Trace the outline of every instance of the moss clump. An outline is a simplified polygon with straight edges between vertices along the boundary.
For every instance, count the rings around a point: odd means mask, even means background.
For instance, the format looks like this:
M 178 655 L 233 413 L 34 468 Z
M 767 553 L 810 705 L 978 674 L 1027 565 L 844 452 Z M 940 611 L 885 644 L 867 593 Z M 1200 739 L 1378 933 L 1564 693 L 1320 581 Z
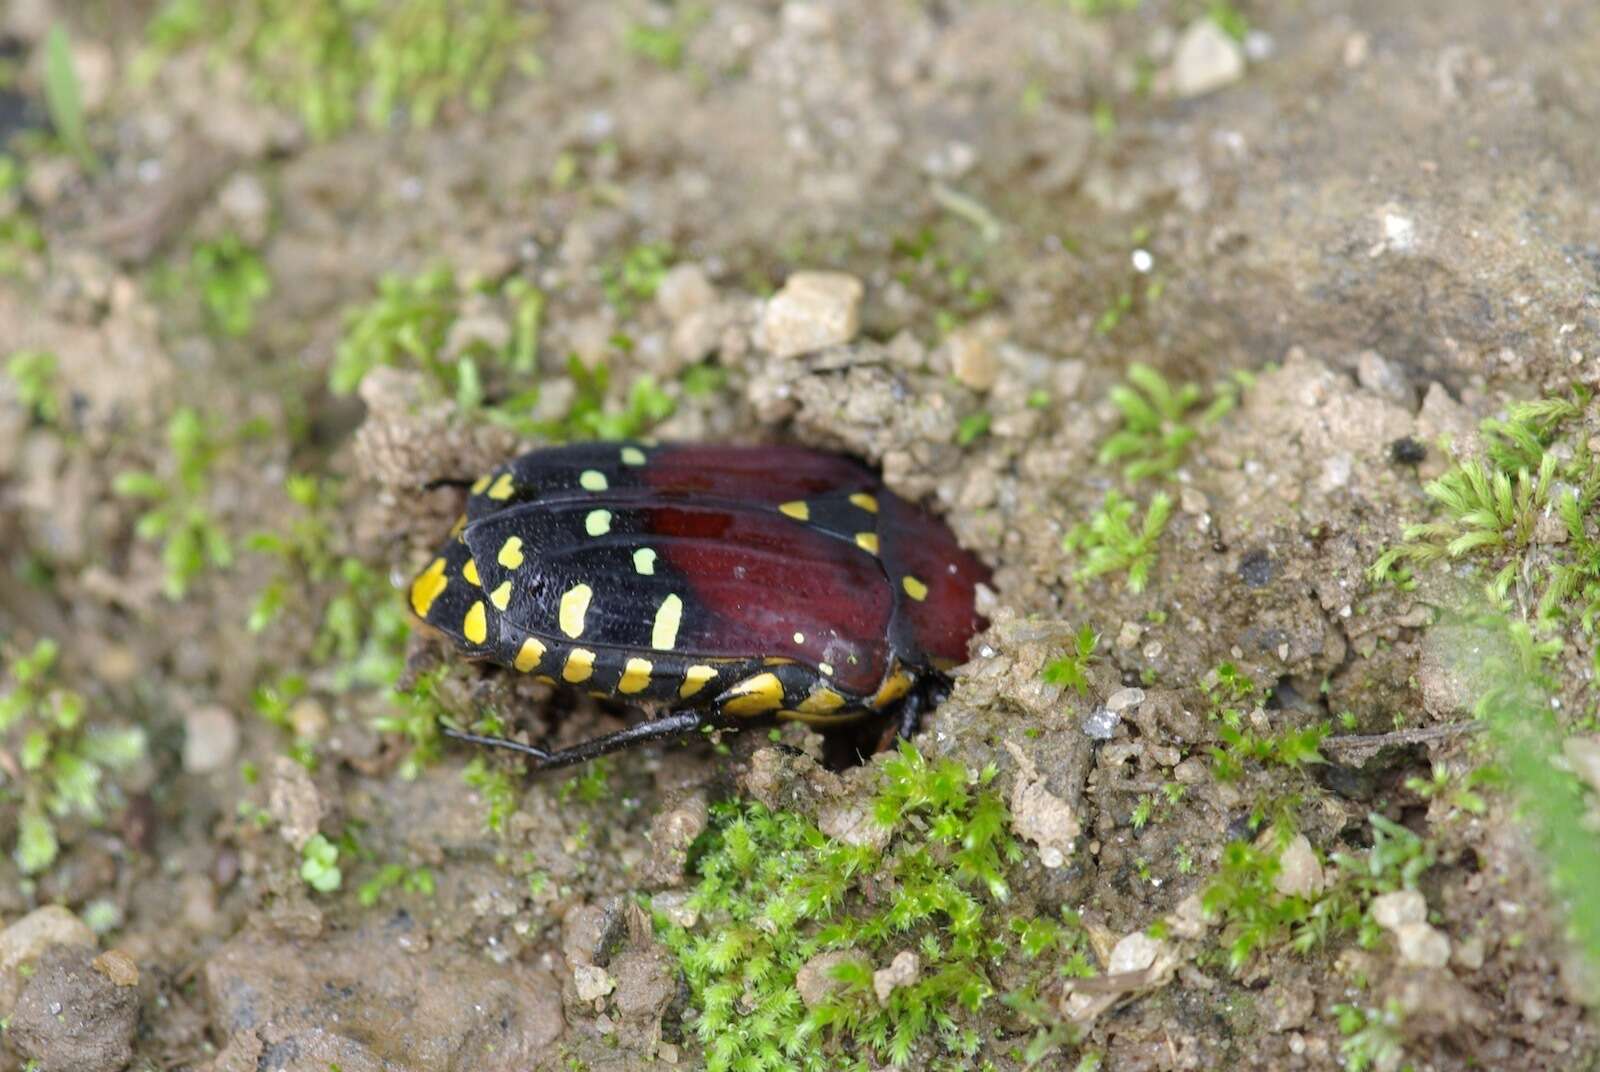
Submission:
M 1108 396 L 1122 416 L 1122 426 L 1102 444 L 1098 457 L 1100 464 L 1121 464 L 1124 478 L 1130 482 L 1169 475 L 1180 467 L 1192 442 L 1206 429 L 1215 424 L 1238 403 L 1239 385 L 1229 383 L 1218 389 L 1202 409 L 1203 393 L 1199 386 L 1187 383 L 1175 388 L 1156 369 L 1134 362 L 1128 369 L 1128 383 L 1114 386 Z
M 15 758 L 21 779 L 0 790 L 0 803 L 10 798 L 21 805 L 13 856 L 24 875 L 45 871 L 57 859 L 61 842 L 57 822 L 73 819 L 99 825 L 121 798 L 106 774 L 130 767 L 147 753 L 143 730 L 92 721 L 89 704 L 81 694 L 56 682 L 59 647 L 52 639 L 42 639 L 26 652 L 0 649 L 1 662 L 9 665 L 9 680 L 0 691 L 0 749 Z
M 206 0 L 167 0 L 152 20 L 146 34 L 158 54 L 200 43 L 249 69 L 261 97 L 297 113 L 313 136 L 324 140 L 343 131 L 360 119 L 381 130 L 400 115 L 417 127 L 429 127 L 447 102 L 460 101 L 480 111 L 488 107 L 499 84 L 514 65 L 532 66 L 531 45 L 538 22 L 511 0 L 258 0 L 221 4 Z
M 994 767 L 972 776 L 954 761 L 930 763 L 908 743 L 883 765 L 883 784 L 873 802 L 874 821 L 894 833 L 884 848 L 835 842 L 802 816 L 740 801 L 714 807 L 710 830 L 698 847 L 698 883 L 688 904 L 700 919 L 688 929 L 656 912 L 657 933 L 678 956 L 692 994 L 691 1030 L 704 1042 L 710 1070 L 831 1070 L 882 1065 L 971 1068 L 984 1042 L 977 1015 L 997 993 L 996 969 L 1012 951 L 1028 958 L 1071 945 L 1054 920 L 998 919 L 995 912 L 1009 900 L 1005 869 L 1022 855 L 1007 830 L 1008 810 L 991 785 Z M 908 950 L 921 958 L 917 977 L 878 1000 L 872 973 Z M 813 957 L 838 953 L 824 973 L 826 994 L 807 1008 L 796 986 L 797 974 Z
M 1104 574 L 1127 571 L 1127 588 L 1134 593 L 1143 592 L 1156 558 L 1156 544 L 1171 515 L 1172 499 L 1162 491 L 1153 496 L 1142 520 L 1134 519 L 1137 503 L 1113 490 L 1107 492 L 1102 508 L 1087 521 L 1076 524 L 1063 536 L 1062 547 L 1066 553 L 1081 556 L 1081 563 L 1074 572 L 1075 580 L 1082 582 Z
M 546 418 L 533 415 L 541 393 L 534 382 L 553 378 L 539 375 L 539 338 L 544 306 L 544 294 L 521 278 L 472 286 L 462 283 L 451 269 L 442 266 L 414 275 L 385 275 L 373 300 L 350 310 L 328 379 L 335 394 L 353 393 L 372 370 L 385 366 L 417 369 L 436 398 L 453 400 L 462 417 L 499 424 L 526 438 L 553 440 L 630 438 L 642 434 L 674 412 L 678 400 L 648 375 L 633 378 L 625 393 L 615 392 L 607 366 L 586 367 L 574 356 L 566 363 L 573 394 L 564 414 Z M 503 313 L 509 330 L 503 339 L 471 339 L 447 357 L 452 330 L 471 301 Z M 625 256 L 614 280 L 619 295 L 642 298 L 654 293 L 666 261 Z M 615 343 L 624 351 L 632 342 L 619 334 Z

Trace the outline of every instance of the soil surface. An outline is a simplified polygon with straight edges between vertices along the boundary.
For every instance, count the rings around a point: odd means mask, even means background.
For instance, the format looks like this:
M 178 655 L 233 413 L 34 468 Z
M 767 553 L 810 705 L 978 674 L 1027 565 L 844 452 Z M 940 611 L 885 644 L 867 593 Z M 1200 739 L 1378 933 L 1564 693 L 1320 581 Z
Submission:
M 461 509 L 457 481 L 559 434 L 804 444 L 854 453 L 944 520 L 994 571 L 980 606 L 990 623 L 915 741 L 924 756 L 991 773 L 1017 843 L 1003 919 L 1072 917 L 1095 986 L 1053 959 L 994 953 L 969 1060 L 918 1043 L 905 1067 L 1592 1069 L 1600 1049 L 1585 972 L 1508 791 L 1487 782 L 1467 799 L 1427 788 L 1487 764 L 1467 690 L 1431 629 L 1444 580 L 1378 585 L 1368 567 L 1429 509 L 1422 486 L 1477 448 L 1479 424 L 1515 402 L 1600 384 L 1600 8 L 1586 0 L 1280 4 L 1031 2 L 543 3 L 488 96 L 325 132 L 261 87 L 261 57 L 200 39 L 155 48 L 148 5 L 29 0 L 0 15 L 0 134 L 21 177 L 0 196 L 0 355 L 52 354 L 48 377 L 0 376 L 0 689 L 45 637 L 59 645 L 47 695 L 0 736 L 0 1068 L 248 1071 L 702 1068 L 701 1006 L 661 923 L 695 886 L 717 805 L 741 799 L 800 814 L 840 843 L 885 845 L 870 819 L 885 758 L 836 762 L 877 743 L 876 727 L 842 746 L 795 727 L 620 754 L 596 769 L 526 777 L 514 761 L 438 741 L 432 719 L 501 712 L 508 732 L 568 745 L 636 718 L 627 708 L 465 662 L 407 623 L 405 590 Z M 1230 962 L 1239 917 L 1201 913 L 1200 896 L 1248 851 L 1273 852 L 1266 897 L 1311 903 L 1386 837 L 1425 843 L 1429 865 L 1404 881 L 1360 887 L 1357 925 L 1299 945 L 1275 932 Z M 1201 392 L 1171 466 L 1140 480 L 1100 452 L 1124 421 L 1112 394 L 1138 363 Z M 1125 566 L 1090 577 L 1072 533 L 1106 507 L 1108 491 L 1130 497 L 1135 531 L 1161 494 L 1172 507 L 1140 585 Z M 1235 714 L 1261 740 L 1329 726 L 1317 764 L 1251 756 L 1228 778 L 1221 694 L 1246 677 Z M 393 304 L 445 309 L 440 352 L 410 351 L 372 311 L 379 296 L 439 269 L 445 282 Z M 67 26 L 91 161 L 50 130 L 50 27 Z M 1572 720 L 1593 714 L 1593 666 L 1573 649 L 1554 687 Z M 883 1054 L 836 1031 L 813 1044 L 836 1067 L 885 1067 Z M 1100 638 L 1079 688 L 1050 671 L 1086 627 Z M 919 977 L 910 949 L 874 964 L 881 1003 Z M 824 1003 L 836 960 L 801 969 L 797 1001 Z M 60 766 L 87 759 L 99 778 L 78 808 Z M 516 348 L 522 354 L 465 381 L 458 360 Z M 346 378 L 361 338 L 389 340 L 384 356 Z

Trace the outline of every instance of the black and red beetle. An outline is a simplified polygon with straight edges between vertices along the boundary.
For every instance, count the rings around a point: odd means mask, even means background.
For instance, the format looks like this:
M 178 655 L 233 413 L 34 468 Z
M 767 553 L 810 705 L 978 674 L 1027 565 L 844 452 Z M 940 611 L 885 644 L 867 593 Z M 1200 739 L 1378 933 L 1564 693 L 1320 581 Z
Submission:
M 984 624 L 974 608 L 975 588 L 989 573 L 940 523 L 889 491 L 866 469 L 849 458 L 802 448 L 622 443 L 583 444 L 539 450 L 517 457 L 472 483 L 466 509 L 444 546 L 409 587 L 410 605 L 421 619 L 445 633 L 466 655 L 615 698 L 661 706 L 663 716 L 564 750 L 550 751 L 508 740 L 449 731 L 457 739 L 515 749 L 547 768 L 580 762 L 631 745 L 767 715 L 829 726 L 898 707 L 903 731 L 909 731 L 943 672 L 966 658 L 968 640 Z

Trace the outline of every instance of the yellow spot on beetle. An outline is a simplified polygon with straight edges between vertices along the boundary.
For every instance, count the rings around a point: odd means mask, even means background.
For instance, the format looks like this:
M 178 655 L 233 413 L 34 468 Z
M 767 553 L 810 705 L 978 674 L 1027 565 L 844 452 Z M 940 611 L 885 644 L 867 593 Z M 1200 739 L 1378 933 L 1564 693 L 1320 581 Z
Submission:
M 872 708 L 880 710 L 904 696 L 909 690 L 912 683 L 911 676 L 902 670 L 896 670 L 885 680 L 869 703 Z
M 523 564 L 525 557 L 522 550 L 523 542 L 521 538 L 513 535 L 506 539 L 497 553 L 497 561 L 503 567 L 509 570 L 517 569 Z
M 817 665 L 819 669 L 825 676 L 832 676 L 834 673 L 834 667 L 828 663 L 824 662 Z
M 873 495 L 863 492 L 858 492 L 849 496 L 849 501 L 862 510 L 874 514 L 878 512 L 879 506 L 877 499 Z
M 855 542 L 862 549 L 874 555 L 879 554 L 879 538 L 875 532 L 860 532 L 855 535 Z
M 472 485 L 470 490 L 472 494 L 482 494 L 489 486 L 493 478 L 491 474 L 485 474 L 476 480 Z
M 440 557 L 435 559 L 413 582 L 410 592 L 411 604 L 415 613 L 420 617 L 425 617 L 436 599 L 445 589 L 448 583 L 444 575 L 446 566 L 444 558 Z
M 570 683 L 580 683 L 586 680 L 592 675 L 595 656 L 594 652 L 581 648 L 573 648 L 569 653 L 563 667 L 562 675 L 563 679 Z
M 815 690 L 803 701 L 797 706 L 796 711 L 803 714 L 825 714 L 836 710 L 844 705 L 845 701 L 844 696 L 829 688 L 823 687 Z
M 600 492 L 608 489 L 608 480 L 604 473 L 591 469 L 581 472 L 579 479 L 579 484 L 583 489 L 593 492 Z
M 776 675 L 769 671 L 751 677 L 732 687 L 728 692 L 729 698 L 721 706 L 725 713 L 736 716 L 748 716 L 770 712 L 782 706 L 784 695 L 782 683 Z
M 461 514 L 457 518 L 448 534 L 450 538 L 459 540 L 468 522 L 468 518 L 465 514 Z
M 588 512 L 585 521 L 585 528 L 588 535 L 592 537 L 603 536 L 609 532 L 612 516 L 608 510 L 598 509 Z
M 487 635 L 485 608 L 481 600 L 474 602 L 465 615 L 462 628 L 464 636 L 471 642 L 475 644 L 483 644 Z
M 497 609 L 503 612 L 507 609 L 512 593 L 512 583 L 508 580 L 497 587 L 490 596 L 490 600 Z
M 809 508 L 806 502 L 797 500 L 783 503 L 779 505 L 778 510 L 783 514 L 799 521 L 809 521 Z
M 582 636 L 585 628 L 585 618 L 593 593 L 588 585 L 580 583 L 565 592 L 561 598 L 558 617 L 560 628 L 566 635 L 575 639 Z
M 706 684 L 713 680 L 717 674 L 716 669 L 706 665 L 696 664 L 688 667 L 684 676 L 684 681 L 679 692 L 680 699 L 686 699 L 700 692 Z
M 500 475 L 486 491 L 489 498 L 501 501 L 509 499 L 513 492 L 514 488 L 513 476 L 509 471 Z
M 922 581 L 912 575 L 905 575 L 902 580 L 902 586 L 907 595 L 919 602 L 925 600 L 928 594 L 928 588 Z
M 653 575 L 657 554 L 652 548 L 639 548 L 633 552 L 633 561 L 636 572 L 641 575 Z
M 652 670 L 652 663 L 648 660 L 640 658 L 629 658 L 626 663 L 624 672 L 618 684 L 618 692 L 625 694 L 636 693 L 643 690 L 649 683 Z
M 474 586 L 481 587 L 481 580 L 475 560 L 469 559 L 463 567 L 461 572 L 464 579 Z
M 520 672 L 527 672 L 533 669 L 540 663 L 546 650 L 546 646 L 537 639 L 530 637 L 524 640 L 514 660 L 514 668 Z
M 683 606 L 681 598 L 676 594 L 669 594 L 658 607 L 654 619 L 652 634 L 652 647 L 657 650 L 669 651 L 674 647 L 681 622 Z
M 625 464 L 631 466 L 641 466 L 645 464 L 646 460 L 645 454 L 636 447 L 623 447 L 620 453 L 621 461 Z

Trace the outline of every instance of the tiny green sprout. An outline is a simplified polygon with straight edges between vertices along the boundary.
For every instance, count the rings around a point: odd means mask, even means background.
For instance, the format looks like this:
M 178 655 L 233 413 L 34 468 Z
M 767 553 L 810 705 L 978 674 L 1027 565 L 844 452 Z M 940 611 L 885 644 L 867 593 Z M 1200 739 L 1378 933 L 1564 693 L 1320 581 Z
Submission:
M 1063 537 L 1062 546 L 1065 552 L 1083 555 L 1082 565 L 1073 573 L 1079 583 L 1107 573 L 1126 570 L 1128 590 L 1137 593 L 1144 591 L 1155 560 L 1155 545 L 1171 514 L 1172 500 L 1166 493 L 1158 493 L 1153 497 L 1136 533 L 1133 525 L 1136 503 L 1113 490 L 1107 492 L 1102 508 L 1086 523 L 1079 522 Z
M 1212 0 L 1208 10 L 1208 18 L 1230 37 L 1242 43 L 1249 34 L 1249 23 L 1247 17 L 1229 0 Z
M 388 891 L 399 887 L 405 892 L 431 897 L 435 891 L 435 881 L 431 870 L 426 867 L 408 868 L 398 864 L 388 864 L 381 868 L 378 873 L 358 888 L 358 902 L 366 908 L 377 904 Z
M 64 26 L 57 24 L 52 26 L 46 38 L 44 84 L 46 103 L 53 127 L 61 142 L 86 171 L 99 171 L 100 163 L 88 139 L 83 107 L 81 85 L 75 65 L 68 33 Z
M 1215 424 L 1237 404 L 1238 386 L 1229 384 L 1215 392 L 1212 401 L 1196 415 L 1192 413 L 1202 402 L 1202 389 L 1191 383 L 1175 388 L 1156 370 L 1138 362 L 1128 366 L 1128 384 L 1114 385 L 1108 398 L 1122 415 L 1123 426 L 1102 444 L 1098 457 L 1100 464 L 1121 463 L 1126 480 L 1137 481 L 1174 472 L 1182 463 L 1190 445 L 1203 430 Z
M 191 407 L 180 407 L 168 422 L 169 474 L 164 476 L 151 471 L 129 471 L 118 474 L 112 484 L 117 495 L 146 502 L 148 506 L 136 521 L 135 532 L 141 539 L 162 542 L 162 560 L 165 568 L 164 591 L 170 600 L 182 599 L 195 579 L 209 567 L 225 569 L 233 565 L 233 547 L 227 533 L 208 511 L 209 475 L 223 448 L 213 428 Z
M 593 804 L 605 799 L 610 795 L 609 777 L 610 773 L 610 761 L 604 758 L 593 761 L 581 768 L 576 775 L 564 782 L 557 796 L 563 804 L 568 803 L 575 799 L 585 804 Z
M 1138 799 L 1130 815 L 1130 823 L 1136 831 L 1142 830 L 1148 823 L 1154 810 L 1154 799 L 1148 794 L 1141 794 Z
M 507 831 L 509 818 L 516 809 L 517 795 L 514 782 L 510 774 L 502 769 L 490 767 L 482 756 L 471 760 L 462 772 L 462 780 L 481 795 L 485 806 L 484 825 L 486 832 L 504 835 Z
M 539 26 L 537 15 L 523 12 L 512 0 L 484 0 L 467 6 L 445 0 L 395 0 L 382 4 L 361 0 L 246 0 L 216 5 L 202 0 L 166 0 L 149 22 L 146 36 L 155 54 L 144 59 L 146 70 L 156 65 L 165 53 L 194 44 L 206 45 L 217 58 L 245 70 L 258 97 L 294 110 L 314 137 L 326 141 L 361 119 L 380 130 L 400 119 L 417 129 L 430 126 L 449 103 L 458 102 L 481 112 L 492 102 L 494 91 L 514 67 L 535 69 L 537 59 L 526 51 Z
M 49 425 L 56 424 L 61 414 L 59 389 L 57 384 L 58 360 L 54 354 L 46 351 L 23 350 L 13 353 L 6 361 L 6 371 L 15 386 L 18 399 L 38 422 Z
M 301 879 L 313 889 L 322 893 L 332 892 L 340 888 L 343 876 L 338 864 L 340 849 L 319 832 L 306 842 L 302 849 Z
M 955 439 L 957 445 L 965 447 L 987 434 L 991 423 L 991 414 L 987 411 L 979 410 L 961 419 L 957 427 Z
M 210 317 L 219 329 L 230 336 L 243 336 L 253 328 L 257 305 L 271 294 L 272 279 L 259 254 L 236 235 L 229 234 L 196 246 L 191 257 L 190 269 Z
M 1032 409 L 1047 409 L 1052 405 L 1054 400 L 1052 394 L 1044 388 L 1035 388 L 1029 392 L 1025 403 Z
M 143 729 L 110 727 L 93 720 L 89 704 L 81 694 L 55 683 L 59 646 L 45 637 L 24 653 L 0 648 L 0 666 L 8 665 L 10 683 L 0 691 L 0 749 L 10 753 L 20 771 L 12 797 L 21 799 L 14 858 L 25 875 L 39 874 L 54 863 L 61 848 L 55 820 L 76 817 L 98 826 L 115 797 L 105 775 L 131 767 L 147 753 Z
M 1088 671 L 1096 657 L 1095 652 L 1101 637 L 1090 626 L 1084 625 L 1077 633 L 1074 639 L 1072 651 L 1046 664 L 1042 673 L 1045 683 L 1055 686 L 1072 688 L 1080 695 L 1086 694 L 1089 688 Z
M 624 44 L 628 51 L 668 69 L 675 69 L 681 66 L 689 37 L 710 15 L 708 6 L 700 3 L 675 6 L 672 20 L 664 25 L 654 25 L 643 22 L 635 22 L 626 29 Z
M 1350 1004 L 1337 1004 L 1333 1008 L 1341 1034 L 1346 1036 L 1340 1048 L 1345 1068 L 1352 1072 L 1397 1068 L 1404 1057 L 1403 1013 L 1398 1002 L 1392 998 L 1382 1010 L 1364 1008 Z
M 630 315 L 637 304 L 652 299 L 674 258 L 671 247 L 664 243 L 642 243 L 629 248 L 619 259 L 603 267 L 601 272 L 602 286 L 607 301 L 622 314 Z
M 1458 776 L 1443 764 L 1436 763 L 1432 766 L 1430 778 L 1412 777 L 1405 780 L 1406 788 L 1426 800 L 1442 799 L 1450 806 L 1474 815 L 1483 815 L 1487 809 L 1487 804 L 1481 795 L 1475 791 L 1475 786 L 1489 777 L 1485 768 L 1475 768 Z

